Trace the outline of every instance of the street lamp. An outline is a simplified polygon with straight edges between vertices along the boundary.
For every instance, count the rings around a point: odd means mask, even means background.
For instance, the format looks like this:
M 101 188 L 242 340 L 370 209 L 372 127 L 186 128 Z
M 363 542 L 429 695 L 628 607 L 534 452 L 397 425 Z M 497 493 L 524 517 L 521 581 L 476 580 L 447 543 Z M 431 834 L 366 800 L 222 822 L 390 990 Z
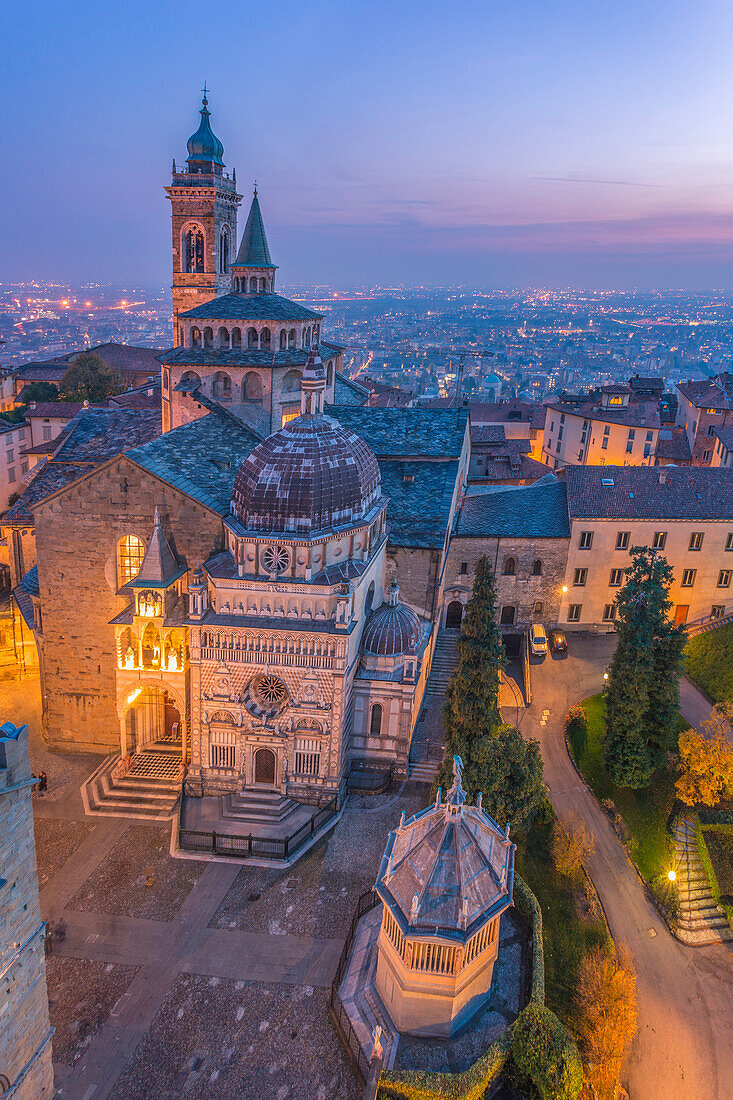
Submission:
M 604 681 L 606 681 L 607 682 L 609 678 L 609 675 L 607 671 L 603 674 Z
M 567 585 L 563 585 L 562 587 L 562 591 L 564 595 L 565 594 L 568 592 L 568 588 Z
M 673 884 L 676 880 L 676 872 L 674 869 L 670 869 L 667 876 L 669 881 Z

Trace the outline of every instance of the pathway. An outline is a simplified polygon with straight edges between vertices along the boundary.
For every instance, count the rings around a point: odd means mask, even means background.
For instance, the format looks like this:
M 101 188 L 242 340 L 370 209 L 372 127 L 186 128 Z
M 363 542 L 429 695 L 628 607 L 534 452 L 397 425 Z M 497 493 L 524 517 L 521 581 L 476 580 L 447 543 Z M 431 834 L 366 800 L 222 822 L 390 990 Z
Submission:
M 522 719 L 522 733 L 540 740 L 552 802 L 559 811 L 573 811 L 584 820 L 596 840 L 596 849 L 588 868 L 603 903 L 615 939 L 626 944 L 634 955 L 638 980 L 639 1022 L 624 1076 L 632 1100 L 730 1100 L 733 1077 L 733 953 L 732 945 L 698 948 L 684 946 L 671 936 L 654 908 L 602 810 L 575 772 L 566 750 L 562 721 L 570 705 L 601 689 L 603 671 L 607 666 L 614 646 L 614 638 L 570 635 L 570 652 L 564 661 L 549 655 L 542 663 L 533 663 L 533 704 Z M 544 710 L 549 712 L 544 726 L 541 721 Z

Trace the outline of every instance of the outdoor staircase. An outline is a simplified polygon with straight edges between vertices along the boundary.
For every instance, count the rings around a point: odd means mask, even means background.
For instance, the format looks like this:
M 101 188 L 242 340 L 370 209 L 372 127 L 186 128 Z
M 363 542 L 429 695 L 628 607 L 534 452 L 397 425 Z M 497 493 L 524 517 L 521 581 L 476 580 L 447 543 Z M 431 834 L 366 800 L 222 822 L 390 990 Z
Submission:
M 441 761 L 437 759 L 418 762 L 409 761 L 408 768 L 408 779 L 413 782 L 432 783 L 438 773 L 440 767 Z
M 115 771 L 120 762 L 120 756 L 108 757 L 82 786 L 81 792 L 86 814 L 90 816 L 112 816 L 159 820 L 169 819 L 172 814 L 180 791 L 180 774 L 181 750 L 172 746 L 155 745 L 150 750 L 133 755 L 131 766 L 124 775 L 116 776 Z
M 298 810 L 302 808 L 301 804 L 283 796 L 277 791 L 246 790 L 232 794 L 227 794 L 220 797 L 221 816 L 225 819 L 245 823 L 261 825 L 268 824 L 282 824 Z
M 458 663 L 457 643 L 460 636 L 460 629 L 449 629 L 445 628 L 440 631 L 434 650 L 430 673 L 426 687 L 426 698 L 432 696 L 444 696 L 452 674 Z
M 679 899 L 678 933 L 683 942 L 696 945 L 724 943 L 733 941 L 733 933 L 724 910 L 717 904 L 711 891 L 708 879 L 699 854 L 695 830 L 695 821 L 692 816 L 682 815 L 677 820 L 675 839 L 675 858 Z

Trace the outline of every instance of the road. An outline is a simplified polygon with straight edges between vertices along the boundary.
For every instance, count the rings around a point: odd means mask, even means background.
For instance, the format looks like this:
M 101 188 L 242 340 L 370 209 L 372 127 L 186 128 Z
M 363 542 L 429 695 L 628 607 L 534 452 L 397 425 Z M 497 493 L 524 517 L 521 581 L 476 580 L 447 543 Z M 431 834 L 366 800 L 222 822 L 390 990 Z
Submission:
M 610 660 L 614 642 L 611 637 L 570 636 L 570 650 L 566 658 L 548 655 L 543 662 L 532 664 L 533 703 L 520 724 L 525 736 L 539 739 L 545 764 L 545 778 L 556 810 L 576 812 L 585 822 L 595 837 L 596 847 L 588 868 L 606 911 L 614 939 L 627 945 L 635 958 L 638 980 L 639 1024 L 623 1077 L 632 1100 L 731 1100 L 733 1096 L 733 951 L 730 945 L 690 949 L 673 938 L 645 895 L 637 876 L 601 809 L 578 777 L 568 757 L 563 732 L 563 719 L 570 705 L 601 689 L 603 672 Z

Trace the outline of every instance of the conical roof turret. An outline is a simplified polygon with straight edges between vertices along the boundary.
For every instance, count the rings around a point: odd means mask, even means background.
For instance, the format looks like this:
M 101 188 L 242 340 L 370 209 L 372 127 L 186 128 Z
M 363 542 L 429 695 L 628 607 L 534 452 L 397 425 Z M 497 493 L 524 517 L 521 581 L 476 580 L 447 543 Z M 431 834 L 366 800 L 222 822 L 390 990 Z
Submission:
M 154 526 L 150 541 L 145 553 L 140 571 L 132 584 L 135 588 L 146 586 L 155 587 L 166 587 L 179 575 L 183 572 L 183 568 L 179 564 L 163 531 L 158 508 L 156 506 L 154 517 Z
M 255 185 L 252 202 L 234 266 L 239 267 L 258 268 L 276 268 L 271 259 L 256 187 Z

